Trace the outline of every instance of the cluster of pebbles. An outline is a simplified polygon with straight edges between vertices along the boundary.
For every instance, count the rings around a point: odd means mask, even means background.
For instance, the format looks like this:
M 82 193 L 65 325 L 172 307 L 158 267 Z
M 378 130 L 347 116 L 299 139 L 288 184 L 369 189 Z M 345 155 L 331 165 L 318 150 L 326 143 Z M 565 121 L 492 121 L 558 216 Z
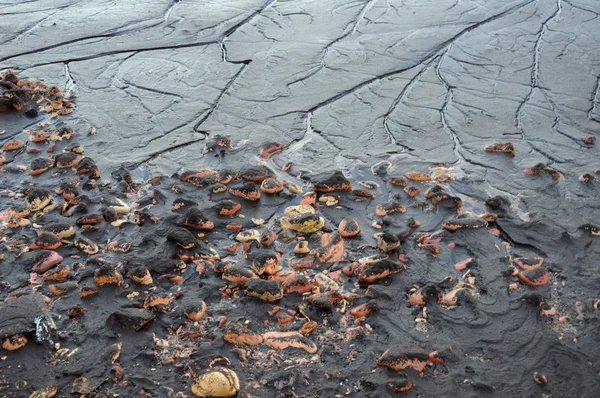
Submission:
M 285 145 L 272 142 L 263 144 L 254 163 L 239 169 L 190 168 L 168 177 L 160 176 L 139 181 L 124 167 L 106 176 L 77 141 L 84 134 L 60 123 L 43 122 L 4 142 L 0 172 L 20 177 L 20 184 L 2 191 L 4 207 L 0 215 L 4 260 L 0 266 L 18 268 L 25 278 L 19 286 L 3 286 L 8 295 L 0 310 L 0 337 L 3 350 L 13 351 L 39 340 L 39 316 L 45 316 L 51 334 L 61 334 L 53 328 L 52 304 L 63 296 L 79 297 L 79 304 L 69 309 L 68 316 L 74 320 L 85 315 L 92 297 L 107 289 L 132 303 L 112 313 L 106 323 L 143 334 L 151 322 L 170 313 L 179 313 L 187 330 L 188 348 L 210 328 L 223 329 L 223 338 L 242 359 L 257 351 L 271 355 L 281 350 L 299 361 L 317 361 L 325 342 L 334 338 L 344 344 L 374 332 L 367 319 L 377 316 L 379 303 L 389 297 L 382 283 L 391 278 L 400 278 L 411 262 L 402 249 L 409 244 L 432 253 L 455 249 L 449 237 L 461 230 L 483 230 L 498 236 L 500 232 L 494 225 L 505 209 L 500 199 L 488 199 L 488 212 L 476 215 L 462 210 L 462 200 L 448 189 L 456 177 L 452 169 L 438 166 L 426 171 L 408 171 L 401 175 L 386 175 L 386 163 L 373 166 L 373 181 L 352 182 L 340 171 L 332 171 L 306 185 L 285 177 L 291 163 L 276 171 L 265 162 L 287 150 Z M 405 295 L 406 304 L 424 310 L 427 305 L 439 305 L 450 311 L 466 298 L 477 300 L 476 274 L 469 269 L 475 260 L 468 258 L 454 266 L 462 276 L 411 288 Z M 253 396 L 252 385 L 244 386 L 226 359 L 189 368 L 186 374 L 192 381 L 191 392 L 197 396 Z M 269 317 L 262 325 L 254 322 L 250 312 L 245 320 L 210 317 L 211 311 L 221 303 L 186 295 L 186 282 L 192 272 L 204 280 L 220 279 L 221 301 L 255 300 Z M 451 353 L 449 346 L 428 350 L 403 345 L 390 347 L 377 361 L 377 365 L 401 372 L 412 370 L 421 376 L 445 361 Z M 10 72 L 1 79 L 3 107 L 10 103 L 17 110 L 41 92 L 55 96 L 46 112 L 64 115 L 70 107 L 58 90 L 18 79 Z M 514 257 L 506 272 L 508 288 L 533 287 L 550 283 L 550 272 L 541 257 Z M 453 209 L 454 215 L 444 220 L 439 230 L 423 231 L 419 220 L 407 216 L 402 191 L 410 198 L 422 197 L 421 205 Z M 349 215 L 337 221 L 328 218 L 326 208 L 343 209 L 348 202 L 376 202 L 370 226 Z M 228 137 L 217 136 L 206 141 L 205 156 L 225 156 L 235 145 Z M 401 392 L 414 388 L 419 379 L 403 373 L 388 384 L 391 391 Z M 73 380 L 72 393 L 88 394 L 99 387 L 83 376 Z M 484 150 L 516 155 L 511 143 L 495 143 Z M 172 353 L 168 342 L 157 338 L 157 350 L 162 350 L 164 364 L 173 362 L 164 356 Z M 395 194 L 380 199 L 372 192 L 386 183 Z M 37 396 L 54 397 L 58 388 L 49 384 Z M 273 210 L 265 218 L 245 216 L 260 213 L 261 202 Z M 356 247 L 352 241 L 367 234 L 371 244 Z M 553 170 L 536 165 L 525 173 L 536 174 Z M 314 321 L 314 312 L 330 318 L 326 325 Z M 108 359 L 117 368 L 120 345 Z M 30 315 L 15 316 L 15 310 L 30 308 Z M 154 210 L 162 206 L 171 209 L 167 215 Z M 35 93 L 19 91 L 36 87 Z

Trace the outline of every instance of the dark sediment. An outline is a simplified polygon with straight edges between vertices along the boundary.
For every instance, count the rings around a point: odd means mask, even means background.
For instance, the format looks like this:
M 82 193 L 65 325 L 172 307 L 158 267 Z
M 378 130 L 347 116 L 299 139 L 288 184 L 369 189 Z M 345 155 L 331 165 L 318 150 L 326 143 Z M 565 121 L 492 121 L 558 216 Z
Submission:
M 183 0 L 93 6 L 89 3 L 16 2 L 3 8 L 1 68 L 20 67 L 18 73 L 5 75 L 0 88 L 1 191 L 0 336 L 15 351 L 3 351 L 1 396 L 20 397 L 42 390 L 95 395 L 191 395 L 196 377 L 219 373 L 238 389 L 230 369 L 239 376 L 240 396 L 474 396 L 595 396 L 599 385 L 599 228 L 597 135 L 600 124 L 597 5 L 589 0 L 462 2 L 246 2 L 205 6 Z M 263 250 L 279 254 L 281 271 L 256 276 L 251 270 L 253 255 Z M 300 203 L 313 204 L 317 214 L 295 220 L 305 231 L 281 228 L 284 210 Z M 354 218 L 362 232 L 349 240 L 334 234 L 344 218 Z M 372 235 L 397 237 L 400 246 L 383 255 Z M 252 345 L 237 345 L 223 337 L 228 332 L 245 333 Z M 248 295 L 270 292 L 280 299 L 270 303 Z M 75 237 L 58 237 L 64 223 L 75 227 Z M 255 230 L 250 241 L 236 241 L 237 233 Z M 384 356 L 402 370 L 388 369 Z M 47 89 L 35 82 L 44 77 Z

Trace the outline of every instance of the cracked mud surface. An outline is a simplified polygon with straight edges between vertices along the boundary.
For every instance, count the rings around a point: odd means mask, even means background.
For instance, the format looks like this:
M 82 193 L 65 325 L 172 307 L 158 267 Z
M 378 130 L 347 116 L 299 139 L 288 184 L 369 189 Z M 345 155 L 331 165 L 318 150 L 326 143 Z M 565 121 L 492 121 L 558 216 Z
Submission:
M 0 2 L 0 70 L 16 68 L 20 78 L 40 79 L 76 95 L 74 114 L 57 120 L 74 127 L 88 157 L 96 161 L 106 182 L 123 165 L 139 183 L 162 176 L 159 186 L 168 199 L 151 210 L 162 222 L 104 228 L 90 237 L 100 245 L 119 238 L 133 242 L 129 255 L 146 264 L 155 277 L 180 273 L 185 280 L 179 287 L 157 279 L 157 292 L 183 295 L 179 302 L 202 297 L 209 309 L 189 355 L 196 361 L 212 356 L 228 357 L 245 393 L 259 396 L 496 396 L 593 397 L 600 389 L 599 342 L 600 238 L 589 231 L 600 225 L 599 181 L 580 182 L 579 177 L 600 169 L 598 146 L 584 143 L 581 138 L 600 135 L 600 5 L 593 0 L 449 1 L 190 1 L 50 1 Z M 182 196 L 211 209 L 216 199 L 207 188 L 198 189 L 172 176 L 184 170 L 207 168 L 236 170 L 263 163 L 307 193 L 320 174 L 341 170 L 357 189 L 360 181 L 377 181 L 373 201 L 338 192 L 341 208 L 323 205 L 319 210 L 333 230 L 344 217 L 355 217 L 363 230 L 357 239 L 346 241 L 346 261 L 377 253 L 372 223 L 379 220 L 386 231 L 401 233 L 409 216 L 422 223 L 397 251 L 409 259 L 406 271 L 376 282 L 386 287 L 393 300 L 378 299 L 379 312 L 365 317 L 371 331 L 359 339 L 347 338 L 341 312 L 310 309 L 309 317 L 320 325 L 310 337 L 320 350 L 317 358 L 301 350 L 286 350 L 267 357 L 267 345 L 251 348 L 245 361 L 224 338 L 219 318 L 250 320 L 250 328 L 258 333 L 301 327 L 300 314 L 292 325 L 279 326 L 268 313 L 272 306 L 241 294 L 221 297 L 224 281 L 211 270 L 197 273 L 195 266 L 175 270 L 176 260 L 156 261 L 167 254 L 164 225 L 172 216 L 173 184 L 185 185 Z M 181 359 L 165 364 L 157 339 L 177 344 L 175 330 L 190 323 L 179 310 L 163 313 L 139 332 L 115 329 L 104 321 L 117 310 L 132 305 L 127 295 L 142 288 L 108 288 L 85 303 L 77 290 L 61 297 L 52 296 L 46 282 L 35 289 L 51 298 L 50 311 L 63 338 L 60 345 L 79 352 L 59 360 L 53 348 L 32 342 L 16 352 L 2 351 L 0 395 L 21 397 L 48 385 L 59 386 L 58 396 L 70 396 L 74 379 L 84 374 L 96 387 L 90 396 L 174 396 L 179 392 L 192 397 L 188 363 Z M 463 200 L 462 213 L 489 213 L 486 199 L 502 197 L 504 216 L 486 229 L 448 233 L 436 254 L 415 242 L 420 233 L 438 231 L 456 208 L 430 204 L 422 195 L 433 183 L 409 182 L 423 191 L 413 199 L 386 180 L 410 171 L 431 173 L 434 167 L 446 167 L 456 178 L 442 183 L 448 193 Z M 378 357 L 394 344 L 448 353 L 444 364 L 429 363 L 422 377 L 411 369 L 405 372 L 415 387 L 403 393 L 392 392 L 387 384 L 401 378 L 396 371 L 375 365 Z M 471 257 L 476 296 L 461 299 L 451 310 L 430 299 L 425 308 L 408 302 L 409 289 L 465 276 L 453 266 Z M 286 190 L 284 195 L 261 198 L 259 206 L 243 202 L 245 219 L 232 218 L 245 229 L 277 227 L 283 208 L 300 201 Z M 507 271 L 515 257 L 543 257 L 550 272 L 550 284 L 534 287 L 522 285 Z M 20 289 L 32 289 L 18 259 L 8 252 L 0 263 L 3 300 Z M 11 111 L 0 114 L 2 145 L 11 137 L 26 139 L 21 130 L 45 119 L 44 114 L 33 120 Z M 3 192 L 21 190 L 24 180 L 52 188 L 62 177 L 54 178 L 1 173 Z M 236 236 L 221 219 L 207 235 L 218 252 Z M 217 134 L 230 137 L 235 148 L 222 156 L 203 152 L 206 142 Z M 375 207 L 400 193 L 405 215 L 376 217 Z M 122 342 L 120 365 L 125 376 L 117 379 L 111 361 L 101 356 L 104 347 Z M 272 141 L 287 145 L 287 150 L 265 161 L 258 157 L 260 145 Z M 483 151 L 485 146 L 497 142 L 513 142 L 517 156 Z M 561 175 L 528 175 L 522 171 L 541 162 Z M 35 240 L 32 229 L 2 232 L 4 237 Z M 66 263 L 83 262 L 72 247 L 58 249 Z M 276 305 L 297 311 L 301 296 L 286 297 Z M 344 287 L 361 295 L 359 305 L 369 301 L 354 277 Z M 69 308 L 82 304 L 86 315 L 72 320 L 66 315 Z M 24 202 L 3 193 L 1 210 Z M 386 174 L 373 175 L 372 166 L 389 161 Z M 24 152 L 13 163 L 28 165 L 34 157 Z M 556 315 L 540 314 L 540 296 Z M 545 375 L 549 381 L 541 386 L 533 380 L 534 371 Z M 91 276 L 83 272 L 73 280 L 84 286 Z M 265 227 L 255 227 L 250 218 L 266 219 Z M 322 264 L 309 274 L 336 267 Z M 245 261 L 241 248 L 232 261 Z M 287 172 L 279 171 L 288 161 L 294 164 Z

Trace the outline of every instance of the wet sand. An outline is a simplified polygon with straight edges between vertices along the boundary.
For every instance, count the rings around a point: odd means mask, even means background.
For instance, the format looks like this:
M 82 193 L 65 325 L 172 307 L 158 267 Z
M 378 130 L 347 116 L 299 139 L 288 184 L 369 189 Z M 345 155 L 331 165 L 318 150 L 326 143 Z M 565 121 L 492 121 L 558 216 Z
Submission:
M 1 70 L 16 68 L 17 76 L 59 86 L 75 112 L 54 117 L 50 108 L 33 118 L 11 109 L 0 114 L 3 147 L 12 138 L 27 142 L 23 150 L 5 151 L 0 180 L 2 211 L 23 209 L 32 186 L 51 190 L 56 208 L 30 212 L 27 225 L 12 228 L 2 220 L 0 275 L 0 339 L 22 332 L 29 342 L 16 351 L 1 350 L 0 396 L 19 397 L 55 385 L 59 396 L 193 396 L 192 385 L 202 370 L 224 367 L 237 372 L 242 396 L 486 396 L 593 397 L 600 388 L 598 315 L 599 293 L 598 155 L 592 139 L 600 129 L 597 5 L 591 1 L 438 2 L 434 5 L 417 2 L 193 2 L 184 0 L 158 3 L 36 2 L 2 5 Z M 222 279 L 228 264 L 257 272 L 256 258 L 265 253 L 279 255 L 276 277 L 285 283 L 292 272 L 325 297 L 291 292 L 270 303 L 247 293 L 259 291 Z M 86 254 L 67 237 L 56 251 L 63 259 L 50 270 L 71 269 L 66 277 L 55 280 L 30 275 L 35 262 L 26 248 L 41 242 L 33 228 L 59 223 L 75 226 L 75 237 L 85 237 L 100 247 L 97 255 Z M 57 155 L 74 141 L 83 145 L 83 156 L 97 164 L 100 176 L 54 167 L 38 176 L 29 175 L 33 159 Z M 298 233 L 282 227 L 285 209 L 299 204 L 307 192 L 349 187 L 353 189 L 317 193 L 314 209 L 323 222 L 316 232 Z M 277 180 L 286 183 L 281 192 L 251 201 L 231 193 L 258 173 L 249 166 L 266 166 Z M 208 231 L 185 226 L 184 209 L 172 210 L 175 200 L 188 199 L 215 225 Z M 236 321 L 263 338 L 258 345 L 237 345 L 225 339 Z M 27 143 L 30 131 L 52 131 L 64 126 L 74 129 L 74 137 Z M 79 180 L 76 195 L 86 205 L 69 212 L 77 204 L 53 192 L 62 181 Z M 341 220 L 349 217 L 357 220 L 361 232 L 354 238 L 335 237 Z M 269 332 L 306 331 L 289 349 Z M 217 214 L 225 199 L 242 205 L 233 217 Z M 485 151 L 488 144 L 512 142 L 515 154 Z M 261 245 L 240 242 L 237 229 L 257 232 Z M 197 323 L 185 316 L 203 300 L 207 309 Z M 140 266 L 148 270 L 153 280 L 147 286 L 134 281 Z M 392 263 L 369 268 L 365 256 L 385 256 Z M 286 146 L 272 157 L 262 157 L 267 142 Z M 96 232 L 75 220 L 97 217 Z M 293 253 L 300 240 L 307 240 L 310 254 Z M 219 146 L 218 136 L 230 138 L 231 146 Z M 192 250 L 180 247 L 185 239 L 195 241 Z M 130 208 L 123 210 L 112 198 L 119 198 Z

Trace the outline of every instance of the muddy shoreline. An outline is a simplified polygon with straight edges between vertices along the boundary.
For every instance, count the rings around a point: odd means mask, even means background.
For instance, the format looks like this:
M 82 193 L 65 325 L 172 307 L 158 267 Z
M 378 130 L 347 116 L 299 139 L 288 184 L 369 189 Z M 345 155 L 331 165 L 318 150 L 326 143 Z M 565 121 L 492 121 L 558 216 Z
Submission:
M 242 2 L 232 9 L 211 3 L 203 8 L 184 0 L 149 6 L 145 14 L 135 15 L 140 4 L 110 6 L 94 17 L 106 25 L 100 31 L 94 23 L 67 30 L 64 39 L 39 40 L 72 22 L 75 14 L 99 11 L 88 3 L 42 10 L 37 3 L 4 7 L 16 36 L 6 36 L 1 68 L 17 67 L 17 77 L 59 86 L 75 112 L 53 117 L 50 107 L 31 118 L 13 109 L 0 113 L 1 144 L 23 139 L 25 148 L 5 151 L 0 182 L 3 217 L 0 270 L 1 340 L 21 332 L 29 342 L 15 351 L 1 350 L 0 396 L 25 397 L 42 388 L 56 386 L 59 396 L 192 396 L 193 381 L 204 370 L 223 366 L 239 376 L 240 396 L 488 396 L 591 397 L 600 389 L 598 263 L 600 225 L 598 208 L 597 147 L 589 138 L 598 135 L 598 53 L 591 39 L 598 29 L 590 25 L 600 13 L 591 2 L 495 2 L 469 9 L 467 4 L 428 6 L 371 1 L 353 5 Z M 253 277 L 309 286 L 306 295 L 290 291 L 271 303 L 260 299 L 260 286 L 249 288 L 224 279 L 229 266 L 258 274 L 261 253 L 276 256 L 280 270 Z M 69 269 L 66 277 L 31 272 L 37 262 L 26 249 L 42 243 L 35 229 L 58 223 L 73 225 L 75 234 L 53 250 L 63 258 L 50 271 Z M 55 158 L 76 141 L 83 146 L 82 156 L 99 172 L 55 167 L 31 176 L 34 158 Z M 51 190 L 53 206 L 11 220 L 30 223 L 10 227 L 6 210 L 22 211 L 32 187 Z M 262 338 L 258 345 L 236 345 L 224 338 L 238 323 Z M 189 214 L 173 205 L 185 198 L 213 227 L 191 228 Z M 304 201 L 317 213 L 310 222 L 283 213 Z M 361 228 L 357 237 L 340 238 L 340 222 L 353 217 Z M 261 172 L 283 184 L 280 193 L 261 192 Z M 55 192 L 60 182 L 78 180 L 73 200 Z M 98 245 L 98 254 L 87 254 L 74 243 L 81 236 Z M 488 144 L 511 142 L 515 151 L 498 152 L 484 150 Z M 297 331 L 303 336 L 279 341 L 267 333 Z M 37 144 L 28 140 L 33 131 L 48 131 L 48 139 Z M 202 300 L 207 309 L 197 322 L 188 317 Z M 134 280 L 142 267 L 152 276 L 148 286 Z M 236 215 L 219 215 L 222 207 L 241 204 Z M 239 232 L 257 231 L 258 241 L 244 242 Z M 308 241 L 309 254 L 293 253 L 299 241 Z M 63 128 L 74 131 L 73 137 L 49 137 Z M 261 193 L 259 201 L 244 199 L 249 188 Z M 280 348 L 281 341 L 292 341 L 295 347 Z M 190 21 L 204 10 L 199 26 Z M 182 248 L 192 238 L 194 248 Z

